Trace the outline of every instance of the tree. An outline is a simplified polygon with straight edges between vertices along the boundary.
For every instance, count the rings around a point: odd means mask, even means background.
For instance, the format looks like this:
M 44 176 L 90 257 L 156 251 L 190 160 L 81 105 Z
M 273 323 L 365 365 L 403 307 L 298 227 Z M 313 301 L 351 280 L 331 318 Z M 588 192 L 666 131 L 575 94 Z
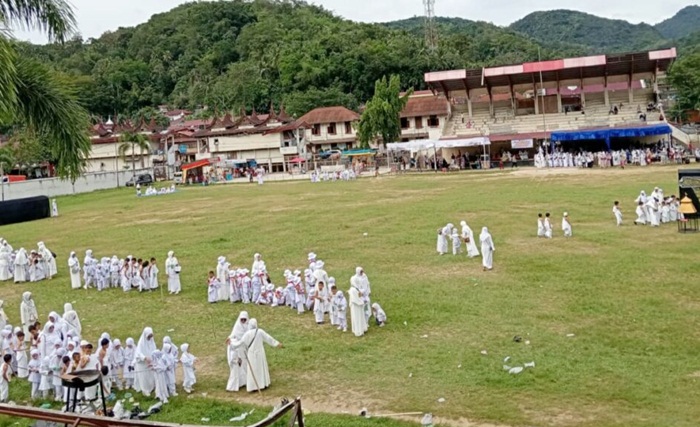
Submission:
M 398 75 L 393 75 L 387 80 L 386 76 L 379 80 L 375 84 L 375 92 L 372 98 L 366 105 L 358 126 L 358 138 L 362 147 L 365 148 L 369 147 L 370 142 L 380 138 L 385 147 L 387 143 L 398 141 L 401 134 L 400 115 L 408 100 L 408 97 L 412 94 L 413 90 L 409 90 L 405 95 L 400 96 L 400 79 Z
M 128 132 L 123 132 L 119 139 L 121 143 L 118 148 L 118 153 L 125 163 L 126 162 L 127 152 L 131 150 L 132 171 L 135 175 L 135 168 L 136 161 L 135 154 L 137 147 L 140 151 L 141 167 L 144 168 L 143 156 L 144 151 L 150 151 L 150 143 L 144 134 Z
M 56 171 L 60 177 L 75 180 L 84 170 L 85 158 L 90 154 L 91 146 L 87 131 L 89 124 L 88 115 L 78 103 L 75 91 L 68 79 L 25 55 L 19 55 L 8 30 L 1 28 L 21 27 L 38 29 L 46 32 L 50 39 L 61 42 L 71 35 L 75 26 L 75 18 L 69 5 L 63 0 L 0 0 L 0 125 L 20 124 L 38 135 L 50 148 L 56 159 Z
M 677 100 L 679 107 L 684 110 L 695 109 L 700 109 L 700 53 L 690 55 L 686 56 L 674 63 L 670 72 L 669 78 L 678 95 Z

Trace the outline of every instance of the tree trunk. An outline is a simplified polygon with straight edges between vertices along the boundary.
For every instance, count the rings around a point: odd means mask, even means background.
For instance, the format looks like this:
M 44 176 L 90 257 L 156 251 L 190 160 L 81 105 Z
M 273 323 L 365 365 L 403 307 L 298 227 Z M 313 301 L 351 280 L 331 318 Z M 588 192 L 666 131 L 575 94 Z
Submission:
M 135 152 L 134 154 L 135 148 L 133 143 L 132 145 L 132 156 L 131 154 L 132 160 L 132 173 L 133 177 L 136 177 L 135 164 Z

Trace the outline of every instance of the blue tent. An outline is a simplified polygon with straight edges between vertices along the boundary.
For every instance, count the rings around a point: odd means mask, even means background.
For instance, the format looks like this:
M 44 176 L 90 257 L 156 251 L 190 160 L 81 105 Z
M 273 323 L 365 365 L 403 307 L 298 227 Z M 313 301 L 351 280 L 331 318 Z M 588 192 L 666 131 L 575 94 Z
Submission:
M 605 140 L 608 149 L 610 149 L 610 142 L 611 138 L 629 138 L 650 136 L 671 134 L 671 129 L 669 125 L 665 124 L 658 124 L 656 125 L 646 125 L 635 127 L 609 128 L 573 130 L 569 131 L 555 131 L 551 133 L 551 139 L 552 143 L 562 141 L 600 140 Z

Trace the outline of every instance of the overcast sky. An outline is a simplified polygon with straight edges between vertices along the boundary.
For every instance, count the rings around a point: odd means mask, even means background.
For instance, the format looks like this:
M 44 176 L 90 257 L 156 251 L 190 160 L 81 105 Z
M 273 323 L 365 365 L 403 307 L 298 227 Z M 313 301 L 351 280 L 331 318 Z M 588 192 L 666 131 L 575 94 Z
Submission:
M 634 23 L 645 22 L 654 24 L 672 16 L 683 7 L 699 2 L 686 0 L 490 0 L 436 0 L 435 13 L 438 16 L 460 17 L 475 20 L 489 21 L 499 25 L 508 25 L 533 11 L 556 9 L 570 9 L 582 11 L 609 18 L 624 19 Z M 69 0 L 74 6 L 80 32 L 84 38 L 97 37 L 107 30 L 114 30 L 123 26 L 133 26 L 147 21 L 152 14 L 164 12 L 187 1 L 183 0 L 121 0 L 117 1 L 97 0 Z M 421 0 L 317 0 L 312 2 L 321 5 L 339 15 L 352 20 L 368 22 L 381 22 L 401 19 L 423 14 L 423 5 Z M 40 34 L 24 31 L 14 31 L 15 36 L 19 39 L 42 43 L 47 40 Z

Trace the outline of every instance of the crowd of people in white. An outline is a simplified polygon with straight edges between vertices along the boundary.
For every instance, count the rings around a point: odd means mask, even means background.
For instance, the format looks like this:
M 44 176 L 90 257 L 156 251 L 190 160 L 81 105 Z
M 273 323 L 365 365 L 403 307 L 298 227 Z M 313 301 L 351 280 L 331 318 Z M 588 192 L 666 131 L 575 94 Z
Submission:
M 661 140 L 658 144 L 650 147 L 615 150 L 591 151 L 580 150 L 576 151 L 567 151 L 559 146 L 552 151 L 546 151 L 540 146 L 534 157 L 534 166 L 538 168 L 590 168 L 595 165 L 601 168 L 619 167 L 623 168 L 627 165 L 646 166 L 654 162 L 658 162 L 662 164 L 673 163 L 679 163 L 683 160 L 684 152 L 683 148 Z
M 158 277 L 159 271 L 156 258 L 152 257 L 143 259 L 129 255 L 124 259 L 120 259 L 115 255 L 111 257 L 94 258 L 92 250 L 87 249 L 85 255 L 82 266 L 75 252 L 71 252 L 68 261 L 72 289 L 86 289 L 95 288 L 99 291 L 111 288 L 121 288 L 125 293 L 135 288 L 141 292 L 154 290 L 159 288 Z M 170 294 L 179 294 L 181 290 L 180 277 L 181 267 L 173 251 L 170 250 L 165 263 L 166 274 L 168 279 L 168 290 Z
M 254 304 L 275 307 L 287 307 L 302 315 L 306 311 L 313 311 L 315 322 L 319 325 L 325 324 L 327 316 L 330 325 L 347 332 L 347 310 L 351 315 L 351 330 L 357 336 L 362 336 L 367 331 L 370 317 L 374 315 L 378 326 L 383 326 L 386 321 L 386 314 L 378 303 L 371 304 L 370 299 L 371 291 L 369 279 L 361 267 L 356 267 L 356 274 L 351 278 L 348 293 L 349 301 L 336 283 L 336 279 L 326 272 L 325 263 L 312 252 L 307 255 L 308 266 L 302 274 L 301 270 L 285 270 L 284 275 L 285 286 L 275 286 L 260 253 L 254 255 L 251 269 L 233 267 L 223 255 L 219 257 L 216 269 L 209 272 L 208 283 L 208 303 L 215 303 L 225 301 L 232 303 Z
M 37 282 L 54 277 L 57 273 L 56 256 L 53 252 L 49 250 L 43 242 L 38 242 L 36 250 L 31 250 L 28 254 L 24 247 L 15 251 L 9 242 L 0 237 L 0 281 L 7 281 L 14 280 L 14 283 Z
M 105 396 L 109 395 L 112 389 L 132 389 L 148 396 L 155 391 L 155 397 L 166 404 L 169 396 L 177 396 L 175 370 L 178 365 L 182 367 L 182 388 L 187 393 L 191 393 L 196 382 L 195 371 L 196 358 L 189 352 L 189 345 L 185 343 L 178 348 L 168 336 L 164 337 L 161 349 L 156 348 L 153 330 L 148 327 L 144 329 L 137 343 L 131 338 L 127 338 L 124 345 L 105 331 L 97 341 L 97 352 L 93 353 L 93 344 L 84 337 L 80 319 L 70 302 L 65 304 L 63 316 L 54 311 L 50 312 L 43 327 L 39 319 L 38 310 L 30 292 L 24 292 L 20 308 L 21 326 L 12 326 L 0 303 L 0 320 L 2 365 L 0 383 L 0 402 L 7 402 L 9 383 L 12 377 L 31 383 L 31 399 L 52 399 L 65 402 L 68 393 L 61 380 L 62 375 L 84 371 L 101 371 Z M 86 388 L 77 398 L 92 401 L 98 399 L 97 386 Z
M 327 171 L 329 170 L 321 171 L 312 171 L 310 175 L 310 179 L 312 183 L 333 181 L 333 182 L 341 180 L 346 181 L 355 180 L 357 175 L 353 168 L 348 168 L 341 171 Z
M 553 230 L 551 222 L 551 216 L 548 211 L 543 217 L 542 213 L 538 213 L 537 232 L 537 237 L 550 239 L 553 238 Z M 570 220 L 569 214 L 566 212 L 564 212 L 562 219 L 561 227 L 564 237 L 572 237 L 572 226 Z
M 649 225 L 653 227 L 657 227 L 661 224 L 674 222 L 683 219 L 683 214 L 679 211 L 680 205 L 680 201 L 674 194 L 669 197 L 665 197 L 662 189 L 656 186 L 648 197 L 643 189 L 635 200 L 637 206 L 635 212 L 637 216 L 634 222 L 635 225 Z M 617 224 L 621 224 L 621 216 Z

